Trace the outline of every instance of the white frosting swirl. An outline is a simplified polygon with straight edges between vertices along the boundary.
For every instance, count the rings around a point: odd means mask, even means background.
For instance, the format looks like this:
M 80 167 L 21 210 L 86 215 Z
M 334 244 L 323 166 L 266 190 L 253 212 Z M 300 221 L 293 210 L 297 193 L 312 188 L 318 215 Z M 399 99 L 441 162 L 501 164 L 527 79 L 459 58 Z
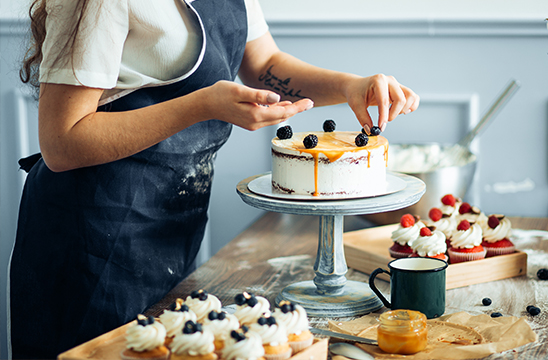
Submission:
M 467 230 L 456 230 L 452 233 L 451 242 L 451 246 L 457 248 L 472 248 L 481 244 L 483 236 L 482 230 L 479 224 L 475 223 Z
M 446 242 L 446 237 L 443 232 L 436 230 L 432 231 L 432 236 L 419 236 L 413 243 L 411 247 L 418 255 L 422 257 L 429 256 L 433 256 L 445 253 L 447 249 Z
M 429 220 L 425 220 L 425 223 L 429 226 L 433 226 L 439 231 L 443 232 L 446 237 L 446 238 L 450 238 L 452 234 L 452 232 L 456 229 L 457 225 L 457 223 L 455 217 L 442 217 L 440 220 L 436 221 Z
M 459 213 L 458 208 L 459 210 L 461 203 L 462 205 L 462 201 L 456 201 L 455 206 L 446 205 L 442 203 L 440 207 L 438 208 L 441 210 L 442 214 L 446 215 L 450 217 L 455 216 L 457 216 Z
M 229 338 L 222 351 L 222 358 L 228 360 L 256 360 L 261 358 L 265 354 L 264 349 L 260 335 L 254 332 L 250 331 L 246 333 L 246 339 L 236 342 L 233 338 Z
M 508 239 L 510 238 L 512 230 L 511 223 L 509 219 L 505 217 L 500 222 L 498 226 L 494 229 L 493 229 L 487 225 L 482 226 L 483 230 L 483 239 L 488 242 L 492 243 L 496 242 L 505 238 Z
M 488 219 L 486 215 L 482 212 L 478 213 L 467 213 L 461 214 L 459 213 L 456 217 L 457 223 L 460 223 L 460 221 L 465 220 L 472 224 L 473 223 L 477 223 L 481 225 L 481 224 L 486 223 Z
M 204 328 L 202 332 L 198 331 L 191 334 L 178 333 L 169 346 L 172 352 L 177 355 L 188 355 L 193 356 L 210 354 L 214 352 L 215 348 L 214 341 L 214 336 L 212 332 Z
M 271 346 L 277 346 L 288 342 L 287 331 L 286 327 L 282 324 L 278 323 L 271 325 L 266 324 L 262 325 L 256 322 L 250 325 L 250 331 L 253 331 L 257 333 L 261 336 L 263 344 L 267 344 Z
M 196 322 L 197 320 L 196 314 L 191 310 L 187 311 L 177 311 L 165 310 L 159 317 L 160 322 L 165 326 L 167 333 L 167 337 L 172 337 L 181 331 L 187 321 L 192 320 L 190 321 Z
M 295 304 L 295 310 L 291 312 L 283 313 L 280 308 L 276 308 L 273 315 L 279 323 L 283 324 L 286 328 L 289 333 L 298 335 L 302 332 L 308 330 L 309 326 L 309 322 L 306 311 L 301 305 Z
M 260 296 L 256 296 L 258 303 L 252 307 L 246 304 L 236 306 L 237 309 L 234 314 L 238 319 L 241 325 L 250 324 L 254 322 L 259 318 L 264 315 L 270 315 L 270 305 L 269 301 L 265 298 Z
M 215 296 L 211 294 L 208 294 L 207 299 L 202 301 L 198 298 L 192 298 L 191 296 L 187 296 L 186 300 L 183 302 L 196 314 L 198 322 L 202 322 L 202 320 L 206 318 L 209 313 L 213 310 L 220 312 L 222 305 L 220 300 Z
M 392 240 L 403 246 L 407 245 L 411 246 L 412 242 L 419 236 L 420 229 L 425 226 L 421 221 L 417 221 L 413 226 L 405 228 L 399 225 L 397 229 L 392 232 Z
M 220 340 L 226 340 L 230 335 L 230 331 L 239 329 L 240 325 L 237 317 L 232 314 L 226 314 L 226 317 L 222 320 L 217 319 L 211 320 L 207 317 L 205 319 L 203 323 L 204 329 L 208 329 L 210 331 L 214 334 L 215 339 Z
M 156 321 L 154 323 L 143 326 L 136 322 L 128 327 L 126 331 L 126 348 L 131 349 L 137 352 L 150 351 L 163 345 L 166 337 L 166 329 L 160 322 Z

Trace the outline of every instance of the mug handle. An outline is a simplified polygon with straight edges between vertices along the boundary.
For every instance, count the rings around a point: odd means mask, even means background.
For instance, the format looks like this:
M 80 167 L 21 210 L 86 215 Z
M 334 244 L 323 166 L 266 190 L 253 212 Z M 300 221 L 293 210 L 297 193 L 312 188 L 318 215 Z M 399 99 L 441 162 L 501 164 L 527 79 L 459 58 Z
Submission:
M 385 273 L 389 275 L 390 277 L 390 272 L 385 270 L 381 268 L 378 268 L 372 272 L 369 278 L 369 283 L 370 287 L 373 291 L 380 299 L 386 308 L 391 309 L 392 305 L 391 304 L 382 294 L 377 288 L 374 283 L 374 281 L 377 275 L 381 273 Z

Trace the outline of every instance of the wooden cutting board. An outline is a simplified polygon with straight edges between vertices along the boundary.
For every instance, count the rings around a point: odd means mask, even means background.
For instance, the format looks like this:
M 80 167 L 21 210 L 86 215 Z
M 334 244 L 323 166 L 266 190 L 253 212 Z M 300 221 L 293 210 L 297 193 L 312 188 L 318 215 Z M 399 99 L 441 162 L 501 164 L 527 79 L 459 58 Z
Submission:
M 388 249 L 392 246 L 391 233 L 399 226 L 397 224 L 383 226 L 343 233 L 343 238 L 346 261 L 349 267 L 365 273 L 370 274 L 377 268 L 388 270 L 387 264 L 394 259 L 390 256 Z M 527 275 L 527 254 L 518 250 L 515 253 L 478 260 L 449 265 L 446 271 L 446 288 L 450 289 L 518 276 Z M 389 277 L 385 273 L 379 274 L 378 278 L 388 281 Z

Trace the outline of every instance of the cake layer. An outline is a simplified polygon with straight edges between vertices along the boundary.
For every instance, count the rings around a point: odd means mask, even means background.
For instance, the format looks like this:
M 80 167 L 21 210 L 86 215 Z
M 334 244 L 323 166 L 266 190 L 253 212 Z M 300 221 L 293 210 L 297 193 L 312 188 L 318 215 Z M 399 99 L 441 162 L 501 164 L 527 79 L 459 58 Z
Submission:
M 354 195 L 358 196 L 384 190 L 386 186 L 386 176 L 388 141 L 383 136 L 370 136 L 367 146 L 363 147 L 356 146 L 355 139 L 359 132 L 302 132 L 293 134 L 292 138 L 283 140 L 276 137 L 272 141 L 272 182 L 273 190 L 284 193 L 299 194 L 308 194 L 317 196 L 326 195 Z M 315 134 L 318 138 L 318 146 L 308 150 L 303 144 L 303 139 L 310 134 Z

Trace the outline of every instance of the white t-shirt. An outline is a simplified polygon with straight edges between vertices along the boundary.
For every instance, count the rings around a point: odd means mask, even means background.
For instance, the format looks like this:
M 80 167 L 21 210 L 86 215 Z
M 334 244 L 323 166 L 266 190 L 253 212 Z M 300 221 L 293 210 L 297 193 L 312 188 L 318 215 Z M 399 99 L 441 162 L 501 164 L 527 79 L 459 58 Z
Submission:
M 46 37 L 42 47 L 43 59 L 40 68 L 40 82 L 76 85 L 105 89 L 98 105 L 105 104 L 141 87 L 163 85 L 179 81 L 191 75 L 200 63 L 204 51 L 201 21 L 192 8 L 191 1 L 187 0 L 191 7 L 187 7 L 183 0 L 90 0 L 86 14 L 82 21 L 71 63 L 68 54 L 57 60 L 60 50 L 66 43 L 76 10 L 75 0 L 47 0 Z M 268 29 L 258 0 L 245 0 L 247 12 L 248 30 L 247 42 L 253 40 L 267 33 Z

